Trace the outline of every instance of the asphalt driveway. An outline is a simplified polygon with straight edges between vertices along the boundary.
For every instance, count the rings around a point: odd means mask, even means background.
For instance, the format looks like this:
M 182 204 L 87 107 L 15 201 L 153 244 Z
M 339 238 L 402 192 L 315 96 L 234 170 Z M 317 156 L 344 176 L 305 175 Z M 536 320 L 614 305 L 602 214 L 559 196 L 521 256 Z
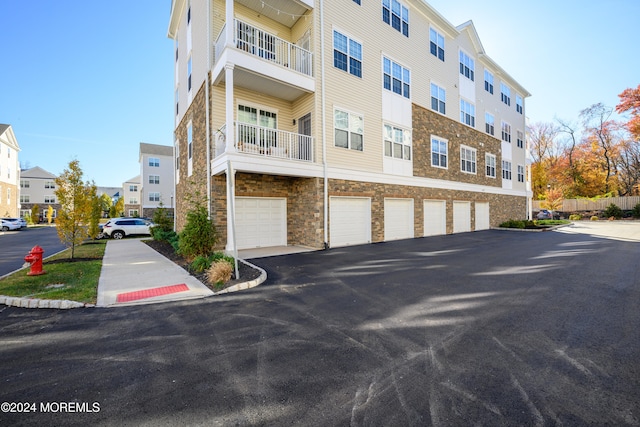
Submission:
M 638 243 L 565 232 L 526 233 L 494 230 L 266 258 L 253 260 L 270 275 L 266 284 L 245 292 L 198 301 L 138 307 L 60 311 L 0 308 L 0 402 L 73 402 L 84 411 L 0 413 L 1 425 L 305 425 L 309 426 L 508 425 L 640 425 L 640 284 Z

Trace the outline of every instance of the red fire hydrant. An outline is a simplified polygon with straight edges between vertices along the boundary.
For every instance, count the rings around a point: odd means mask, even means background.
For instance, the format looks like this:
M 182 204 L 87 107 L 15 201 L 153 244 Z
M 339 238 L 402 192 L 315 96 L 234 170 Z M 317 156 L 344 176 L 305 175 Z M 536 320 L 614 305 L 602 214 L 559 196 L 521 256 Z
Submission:
M 35 245 L 31 250 L 29 254 L 24 257 L 25 261 L 31 264 L 31 270 L 26 275 L 32 276 L 37 275 L 41 275 L 46 273 L 42 268 L 43 255 L 44 251 L 42 247 Z

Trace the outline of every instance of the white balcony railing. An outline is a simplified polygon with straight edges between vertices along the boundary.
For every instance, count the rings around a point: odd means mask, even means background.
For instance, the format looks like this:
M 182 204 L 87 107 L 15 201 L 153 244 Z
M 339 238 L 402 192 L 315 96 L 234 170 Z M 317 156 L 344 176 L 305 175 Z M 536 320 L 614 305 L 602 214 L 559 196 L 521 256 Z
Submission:
M 267 157 L 308 162 L 314 162 L 314 149 L 313 138 L 310 136 L 244 123 L 235 123 L 236 141 L 235 147 L 238 152 L 243 153 Z M 216 140 L 216 156 L 223 154 L 226 146 L 226 125 L 220 131 Z
M 237 48 L 250 54 L 292 70 L 309 76 L 313 76 L 312 59 L 313 54 L 309 51 L 276 36 L 255 27 L 251 25 L 238 20 L 234 20 L 234 44 Z M 215 42 L 215 59 L 218 60 L 223 50 L 226 43 L 226 23 Z

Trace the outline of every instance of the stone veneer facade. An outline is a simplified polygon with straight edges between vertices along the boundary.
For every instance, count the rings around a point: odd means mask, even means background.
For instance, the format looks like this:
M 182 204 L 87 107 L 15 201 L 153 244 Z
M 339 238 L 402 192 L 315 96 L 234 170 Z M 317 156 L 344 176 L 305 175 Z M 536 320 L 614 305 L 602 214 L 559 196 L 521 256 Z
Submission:
M 500 149 L 501 140 L 414 104 L 413 109 L 413 166 L 414 176 L 479 185 L 501 189 Z M 421 237 L 424 233 L 423 200 L 446 200 L 446 233 L 453 233 L 453 201 L 471 201 L 471 229 L 475 230 L 475 202 L 488 202 L 490 207 L 490 225 L 495 226 L 509 219 L 525 218 L 526 212 L 526 197 L 499 194 L 413 186 L 329 179 L 328 196 L 370 197 L 372 211 L 371 242 L 384 241 L 384 198 L 412 198 L 414 202 L 414 237 Z M 283 197 L 287 199 L 287 244 L 323 248 L 324 241 L 323 179 L 254 174 L 237 172 L 235 179 L 237 197 Z M 176 191 L 176 229 L 181 230 L 184 226 L 191 199 L 198 198 L 203 202 L 206 192 L 206 156 L 205 93 L 204 84 L 197 93 L 184 118 L 176 130 L 176 140 L 179 144 L 180 160 L 180 176 Z M 211 195 L 212 218 L 219 234 L 219 249 L 225 248 L 227 237 L 226 175 L 212 176 L 211 185 Z M 448 169 L 431 167 L 431 135 L 448 140 Z M 464 173 L 460 170 L 460 144 L 477 149 L 477 174 Z M 193 174 L 187 177 L 188 150 L 187 145 L 187 126 L 190 121 L 193 127 Z M 496 179 L 485 175 L 485 156 L 487 152 L 496 155 Z

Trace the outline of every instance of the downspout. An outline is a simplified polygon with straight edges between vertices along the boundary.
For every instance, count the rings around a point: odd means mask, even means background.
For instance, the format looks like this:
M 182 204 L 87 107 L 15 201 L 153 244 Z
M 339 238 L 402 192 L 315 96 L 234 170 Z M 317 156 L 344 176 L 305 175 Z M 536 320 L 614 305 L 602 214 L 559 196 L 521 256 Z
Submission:
M 211 138 L 209 105 L 210 101 L 209 96 L 209 75 L 212 68 L 211 59 L 211 48 L 212 44 L 210 26 L 211 28 L 211 1 L 207 1 L 207 63 L 205 95 L 206 136 L 206 161 L 207 183 L 207 206 L 209 219 L 211 219 L 212 211 L 211 188 L 211 155 L 210 142 Z
M 324 16 L 323 1 L 319 0 L 321 37 L 320 36 L 321 54 L 321 117 L 322 127 L 321 131 L 322 135 L 322 151 L 323 163 L 324 193 L 323 213 L 324 244 L 324 249 L 329 249 L 328 236 L 328 172 L 326 144 L 326 110 L 325 81 L 325 71 L 324 22 Z

